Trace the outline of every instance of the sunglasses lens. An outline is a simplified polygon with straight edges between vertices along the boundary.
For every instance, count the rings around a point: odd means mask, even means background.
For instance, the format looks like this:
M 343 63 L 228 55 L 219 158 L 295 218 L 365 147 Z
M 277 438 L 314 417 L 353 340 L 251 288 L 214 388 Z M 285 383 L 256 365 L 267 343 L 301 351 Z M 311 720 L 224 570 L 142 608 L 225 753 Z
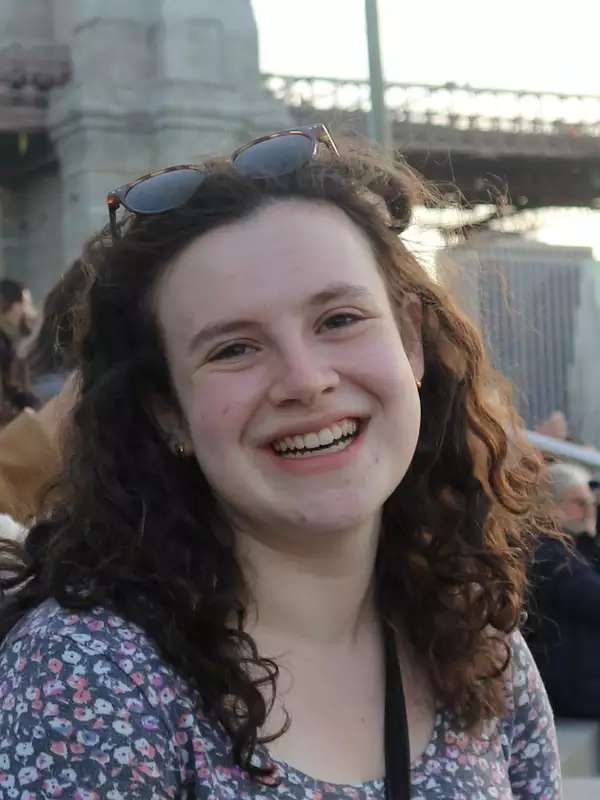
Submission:
M 237 171 L 244 176 L 252 178 L 261 178 L 276 177 L 291 173 L 301 168 L 311 160 L 313 153 L 314 146 L 311 138 L 301 133 L 289 133 L 254 144 L 243 150 L 234 157 L 233 163 Z
M 205 173 L 198 170 L 186 169 L 177 169 L 150 177 L 131 187 L 124 199 L 126 207 L 134 213 L 147 214 L 160 214 L 181 207 L 189 200 L 205 178 Z

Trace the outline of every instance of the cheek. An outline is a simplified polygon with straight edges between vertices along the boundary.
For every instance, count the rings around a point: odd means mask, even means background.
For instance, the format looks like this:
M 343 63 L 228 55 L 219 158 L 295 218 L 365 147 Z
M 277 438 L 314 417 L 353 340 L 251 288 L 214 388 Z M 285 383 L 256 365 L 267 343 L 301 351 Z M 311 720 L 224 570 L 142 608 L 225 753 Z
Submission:
M 394 332 L 390 332 L 387 337 L 383 337 L 378 341 L 371 341 L 354 362 L 359 365 L 356 369 L 355 374 L 360 382 L 379 398 L 382 403 L 409 405 L 416 390 L 415 379 L 407 356 L 400 339 Z
M 215 375 L 194 384 L 185 404 L 186 417 L 190 434 L 197 452 L 201 452 L 206 447 L 210 448 L 208 452 L 221 451 L 233 442 L 239 442 L 247 425 L 253 414 L 259 396 L 259 392 L 256 380 L 249 379 L 249 375 L 240 373 L 236 375 Z

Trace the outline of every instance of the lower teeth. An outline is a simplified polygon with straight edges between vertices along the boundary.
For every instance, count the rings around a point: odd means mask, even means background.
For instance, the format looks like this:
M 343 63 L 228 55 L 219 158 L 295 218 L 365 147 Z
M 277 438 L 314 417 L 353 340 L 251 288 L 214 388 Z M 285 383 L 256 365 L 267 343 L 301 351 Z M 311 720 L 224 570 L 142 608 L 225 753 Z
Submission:
M 283 458 L 294 459 L 299 459 L 317 456 L 341 451 L 347 448 L 351 444 L 355 437 L 354 435 L 337 442 L 329 446 L 311 450 L 306 450 L 291 452 L 279 453 L 277 454 Z

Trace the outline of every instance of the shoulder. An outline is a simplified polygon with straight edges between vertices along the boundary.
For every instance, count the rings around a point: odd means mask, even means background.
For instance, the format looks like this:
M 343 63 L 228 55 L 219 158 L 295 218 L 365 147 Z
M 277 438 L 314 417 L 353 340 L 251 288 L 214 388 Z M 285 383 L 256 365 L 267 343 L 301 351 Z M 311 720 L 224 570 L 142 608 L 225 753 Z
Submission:
M 530 787 L 537 786 L 540 795 L 551 797 L 560 797 L 560 764 L 553 713 L 549 703 L 546 691 L 531 653 L 520 632 L 516 631 L 510 637 L 511 658 L 509 667 L 506 671 L 507 712 L 503 720 L 504 743 L 508 751 L 508 762 L 514 798 L 530 797 Z
M 134 697 L 166 716 L 170 716 L 173 705 L 189 707 L 195 703 L 195 697 L 189 686 L 162 657 L 157 647 L 142 629 L 102 607 L 73 611 L 64 608 L 50 598 L 23 618 L 7 636 L 0 649 L 0 673 L 20 683 L 55 677 L 57 682 L 55 691 L 69 693 L 71 701 L 77 686 L 84 688 L 86 694 L 94 689 L 100 689 L 116 696 L 119 701 Z M 62 679 L 68 674 L 70 681 L 69 685 Z
M 49 599 L 25 617 L 10 633 L 0 648 L 0 766 L 17 768 L 30 782 L 28 789 L 45 797 L 49 780 L 57 780 L 74 795 L 92 782 L 107 789 L 101 796 L 142 800 L 182 797 L 191 779 L 192 765 L 203 763 L 207 770 L 206 786 L 213 780 L 212 762 L 222 763 L 226 756 L 226 741 L 221 731 L 199 708 L 198 698 L 187 683 L 162 659 L 157 647 L 143 630 L 102 607 L 81 611 L 69 611 Z M 4 784 L 0 773 L 0 795 Z
M 505 688 L 506 712 L 503 721 L 504 730 L 514 747 L 515 741 L 521 739 L 525 741 L 548 739 L 551 747 L 555 747 L 555 734 L 553 713 L 549 703 L 546 691 L 539 672 L 530 650 L 521 633 L 518 629 L 509 636 L 510 661 L 505 672 Z

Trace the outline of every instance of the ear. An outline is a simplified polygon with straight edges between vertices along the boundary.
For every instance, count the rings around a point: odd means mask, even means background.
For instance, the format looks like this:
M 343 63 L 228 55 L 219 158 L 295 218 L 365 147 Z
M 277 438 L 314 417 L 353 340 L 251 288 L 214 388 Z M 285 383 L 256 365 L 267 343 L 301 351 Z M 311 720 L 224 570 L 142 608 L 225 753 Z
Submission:
M 424 357 L 422 333 L 423 310 L 421 301 L 416 294 L 409 293 L 404 296 L 400 313 L 400 326 L 404 347 L 416 381 L 421 381 L 424 373 Z
M 187 423 L 182 413 L 167 403 L 164 399 L 154 396 L 147 405 L 147 410 L 152 420 L 156 426 L 167 447 L 176 455 L 190 456 L 194 453 L 192 441 Z

